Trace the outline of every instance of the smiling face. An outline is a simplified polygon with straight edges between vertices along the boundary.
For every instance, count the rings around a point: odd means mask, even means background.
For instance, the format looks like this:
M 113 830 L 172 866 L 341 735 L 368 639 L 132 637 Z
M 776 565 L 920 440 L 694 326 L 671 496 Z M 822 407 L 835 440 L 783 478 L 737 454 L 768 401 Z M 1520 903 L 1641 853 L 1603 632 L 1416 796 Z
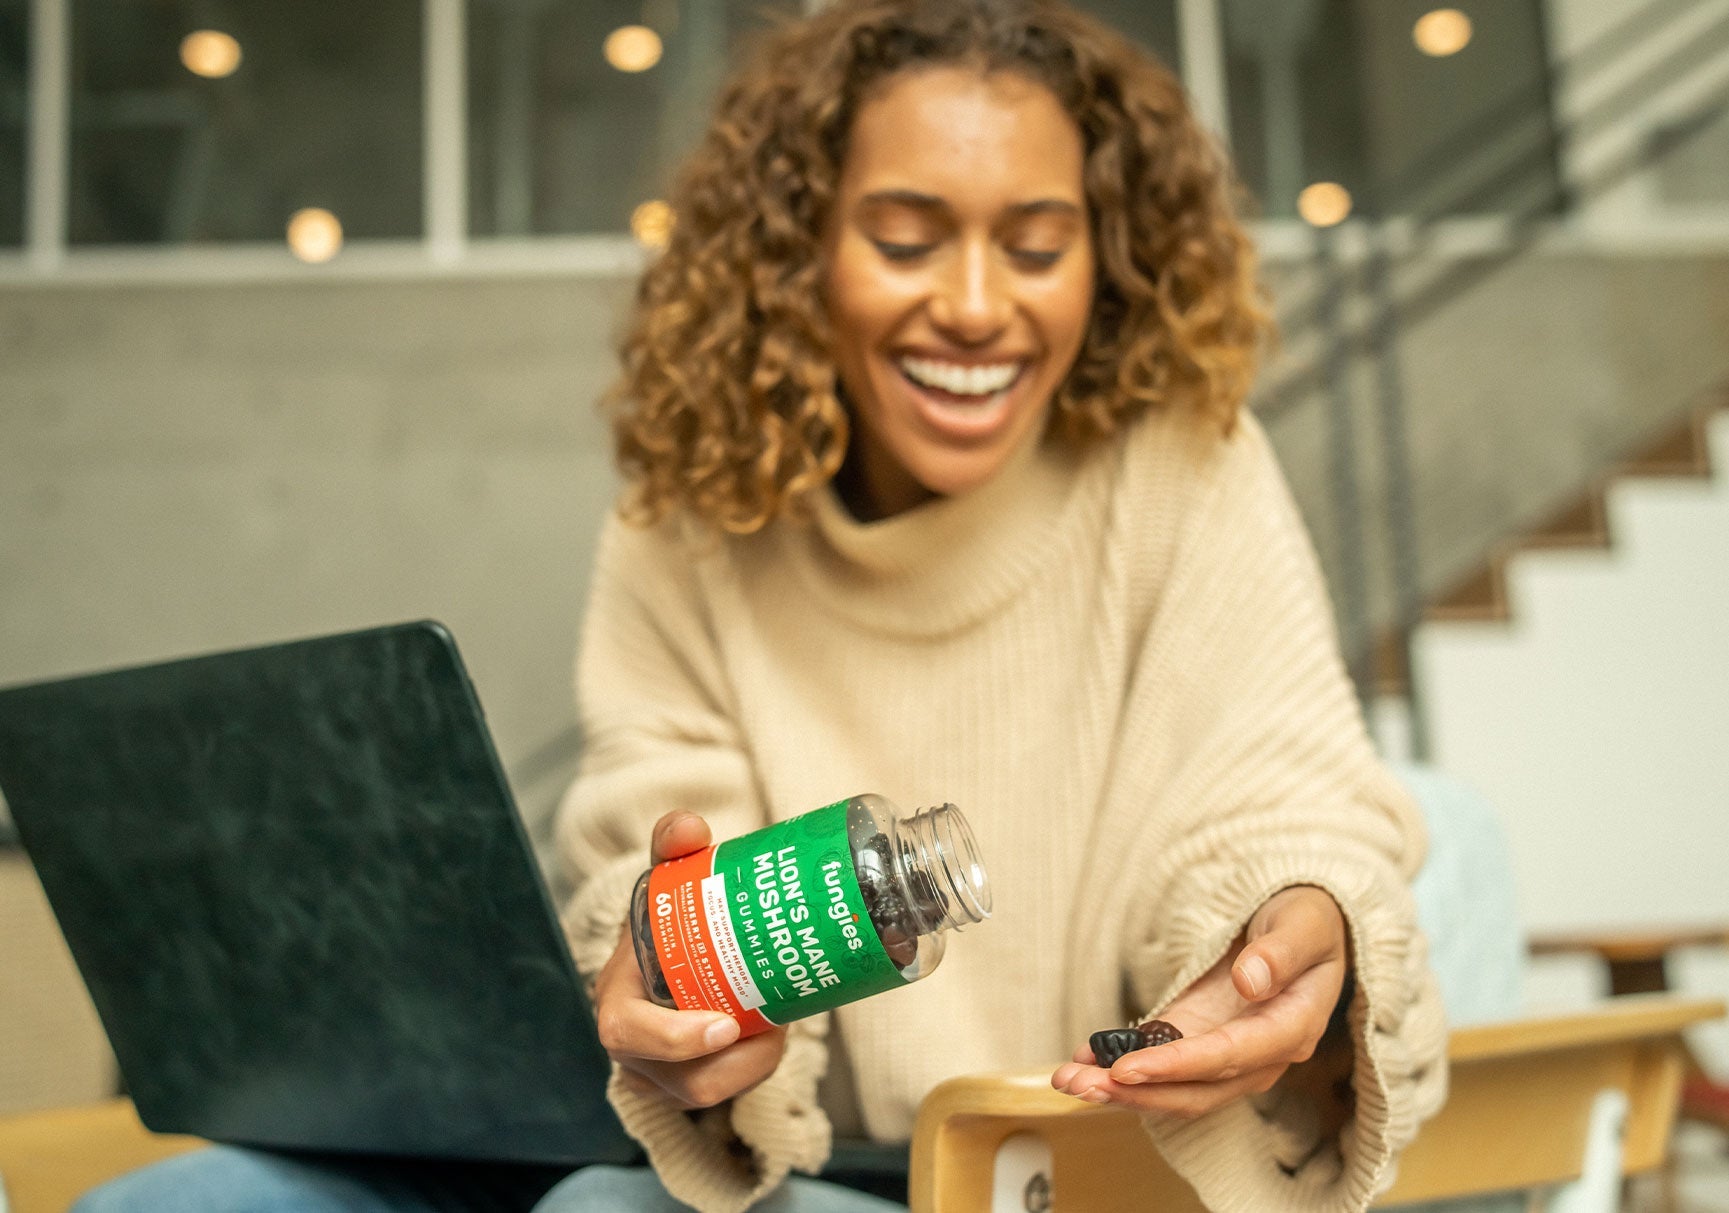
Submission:
M 1086 334 L 1093 298 L 1094 258 L 1082 179 L 1084 152 L 1081 132 L 1049 89 L 1018 75 L 942 66 L 894 76 L 861 106 L 853 123 L 826 245 L 825 301 L 834 336 L 833 352 L 855 428 L 841 484 L 850 506 L 863 517 L 888 517 L 936 495 L 960 495 L 990 480 L 1024 442 L 1035 441 Z

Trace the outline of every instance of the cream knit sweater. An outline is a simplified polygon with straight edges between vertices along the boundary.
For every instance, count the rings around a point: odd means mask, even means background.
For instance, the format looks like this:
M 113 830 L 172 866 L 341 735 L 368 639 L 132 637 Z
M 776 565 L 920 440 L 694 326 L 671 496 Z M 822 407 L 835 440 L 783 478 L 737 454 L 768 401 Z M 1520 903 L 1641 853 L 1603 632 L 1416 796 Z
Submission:
M 1353 1007 L 1355 1112 L 1335 1142 L 1318 1142 L 1302 1098 L 1243 1100 L 1195 1121 L 1148 1117 L 1148 1133 L 1213 1210 L 1361 1210 L 1391 1179 L 1390 1162 L 1445 1095 L 1445 1023 L 1407 886 L 1423 855 L 1421 824 L 1405 794 L 1374 758 L 1339 658 L 1315 558 L 1261 429 L 1249 418 L 1226 440 L 1211 425 L 1156 413 L 1110 447 L 1081 458 L 1048 444 L 1028 449 L 981 489 L 872 524 L 856 523 L 829 493 L 819 494 L 811 523 L 777 523 L 753 537 L 719 538 L 676 520 L 646 531 L 610 523 L 600 546 L 577 677 L 588 751 L 559 817 L 560 848 L 580 886 L 564 917 L 579 968 L 591 979 L 614 948 L 654 820 L 675 807 L 704 814 L 720 839 L 866 790 L 911 809 L 949 800 L 961 806 L 975 830 L 994 890 L 995 917 L 951 940 L 943 966 L 926 981 L 793 1025 L 784 1061 L 770 1080 L 705 1116 L 611 1084 L 612 1102 L 674 1195 L 704 1211 L 743 1210 L 793 1170 L 816 1171 L 828 1155 L 831 1125 L 816 1093 L 834 1033 L 842 1039 L 864 1128 L 876 1140 L 906 1140 L 921 1097 L 942 1079 L 967 1072 L 1060 1065 L 1092 1031 L 1154 1014 L 1219 959 L 1256 909 L 1282 887 L 1316 884 L 1336 898 L 1349 924 L 1357 983 Z

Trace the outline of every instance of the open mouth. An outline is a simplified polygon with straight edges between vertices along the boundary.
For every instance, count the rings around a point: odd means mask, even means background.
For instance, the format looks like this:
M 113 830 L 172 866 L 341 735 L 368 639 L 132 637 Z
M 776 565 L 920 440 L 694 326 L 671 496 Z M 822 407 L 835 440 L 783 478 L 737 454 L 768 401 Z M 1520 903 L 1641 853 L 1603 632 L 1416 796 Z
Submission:
M 910 387 L 919 416 L 929 432 L 943 441 L 969 446 L 994 439 L 1009 425 L 1014 415 L 1015 388 L 1022 380 L 1029 364 L 1021 359 L 982 364 L 963 364 L 922 357 L 903 356 L 894 360 L 904 382 Z
M 896 361 L 903 375 L 915 385 L 954 398 L 958 401 L 971 400 L 982 402 L 1007 390 L 1017 381 L 1025 366 L 1023 362 L 1016 360 L 987 364 L 966 365 L 934 359 L 906 356 Z

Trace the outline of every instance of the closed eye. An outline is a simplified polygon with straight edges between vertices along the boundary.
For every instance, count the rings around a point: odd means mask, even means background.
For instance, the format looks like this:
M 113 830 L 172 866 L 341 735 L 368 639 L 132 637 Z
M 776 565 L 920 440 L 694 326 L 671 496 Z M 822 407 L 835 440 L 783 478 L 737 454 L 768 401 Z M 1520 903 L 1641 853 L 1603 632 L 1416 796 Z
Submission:
M 1052 267 L 1062 258 L 1065 250 L 1011 250 L 1011 255 L 1017 263 L 1032 269 L 1044 269 Z
M 935 243 L 899 243 L 873 239 L 874 246 L 889 260 L 898 262 L 915 260 L 931 252 L 935 247 Z

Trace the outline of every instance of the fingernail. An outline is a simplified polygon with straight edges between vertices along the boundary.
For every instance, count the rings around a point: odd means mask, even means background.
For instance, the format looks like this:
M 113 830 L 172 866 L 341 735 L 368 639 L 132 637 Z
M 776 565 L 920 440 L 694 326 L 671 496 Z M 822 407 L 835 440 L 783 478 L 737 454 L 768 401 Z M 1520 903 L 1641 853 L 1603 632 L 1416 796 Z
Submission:
M 1242 964 L 1241 970 L 1253 995 L 1258 996 L 1266 992 L 1271 983 L 1270 968 L 1260 956 L 1253 956 Z
M 1145 1076 L 1139 1072 L 1131 1071 L 1121 1073 L 1111 1070 L 1111 1080 L 1123 1085 L 1137 1085 L 1146 1082 Z
M 1097 1104 L 1104 1104 L 1110 1102 L 1110 1098 L 1108 1094 L 1096 1088 L 1091 1088 L 1079 1094 L 1079 1098 Z
M 738 1023 L 729 1017 L 716 1020 L 704 1032 L 704 1044 L 711 1050 L 716 1050 L 730 1044 L 738 1037 L 739 1029 Z

